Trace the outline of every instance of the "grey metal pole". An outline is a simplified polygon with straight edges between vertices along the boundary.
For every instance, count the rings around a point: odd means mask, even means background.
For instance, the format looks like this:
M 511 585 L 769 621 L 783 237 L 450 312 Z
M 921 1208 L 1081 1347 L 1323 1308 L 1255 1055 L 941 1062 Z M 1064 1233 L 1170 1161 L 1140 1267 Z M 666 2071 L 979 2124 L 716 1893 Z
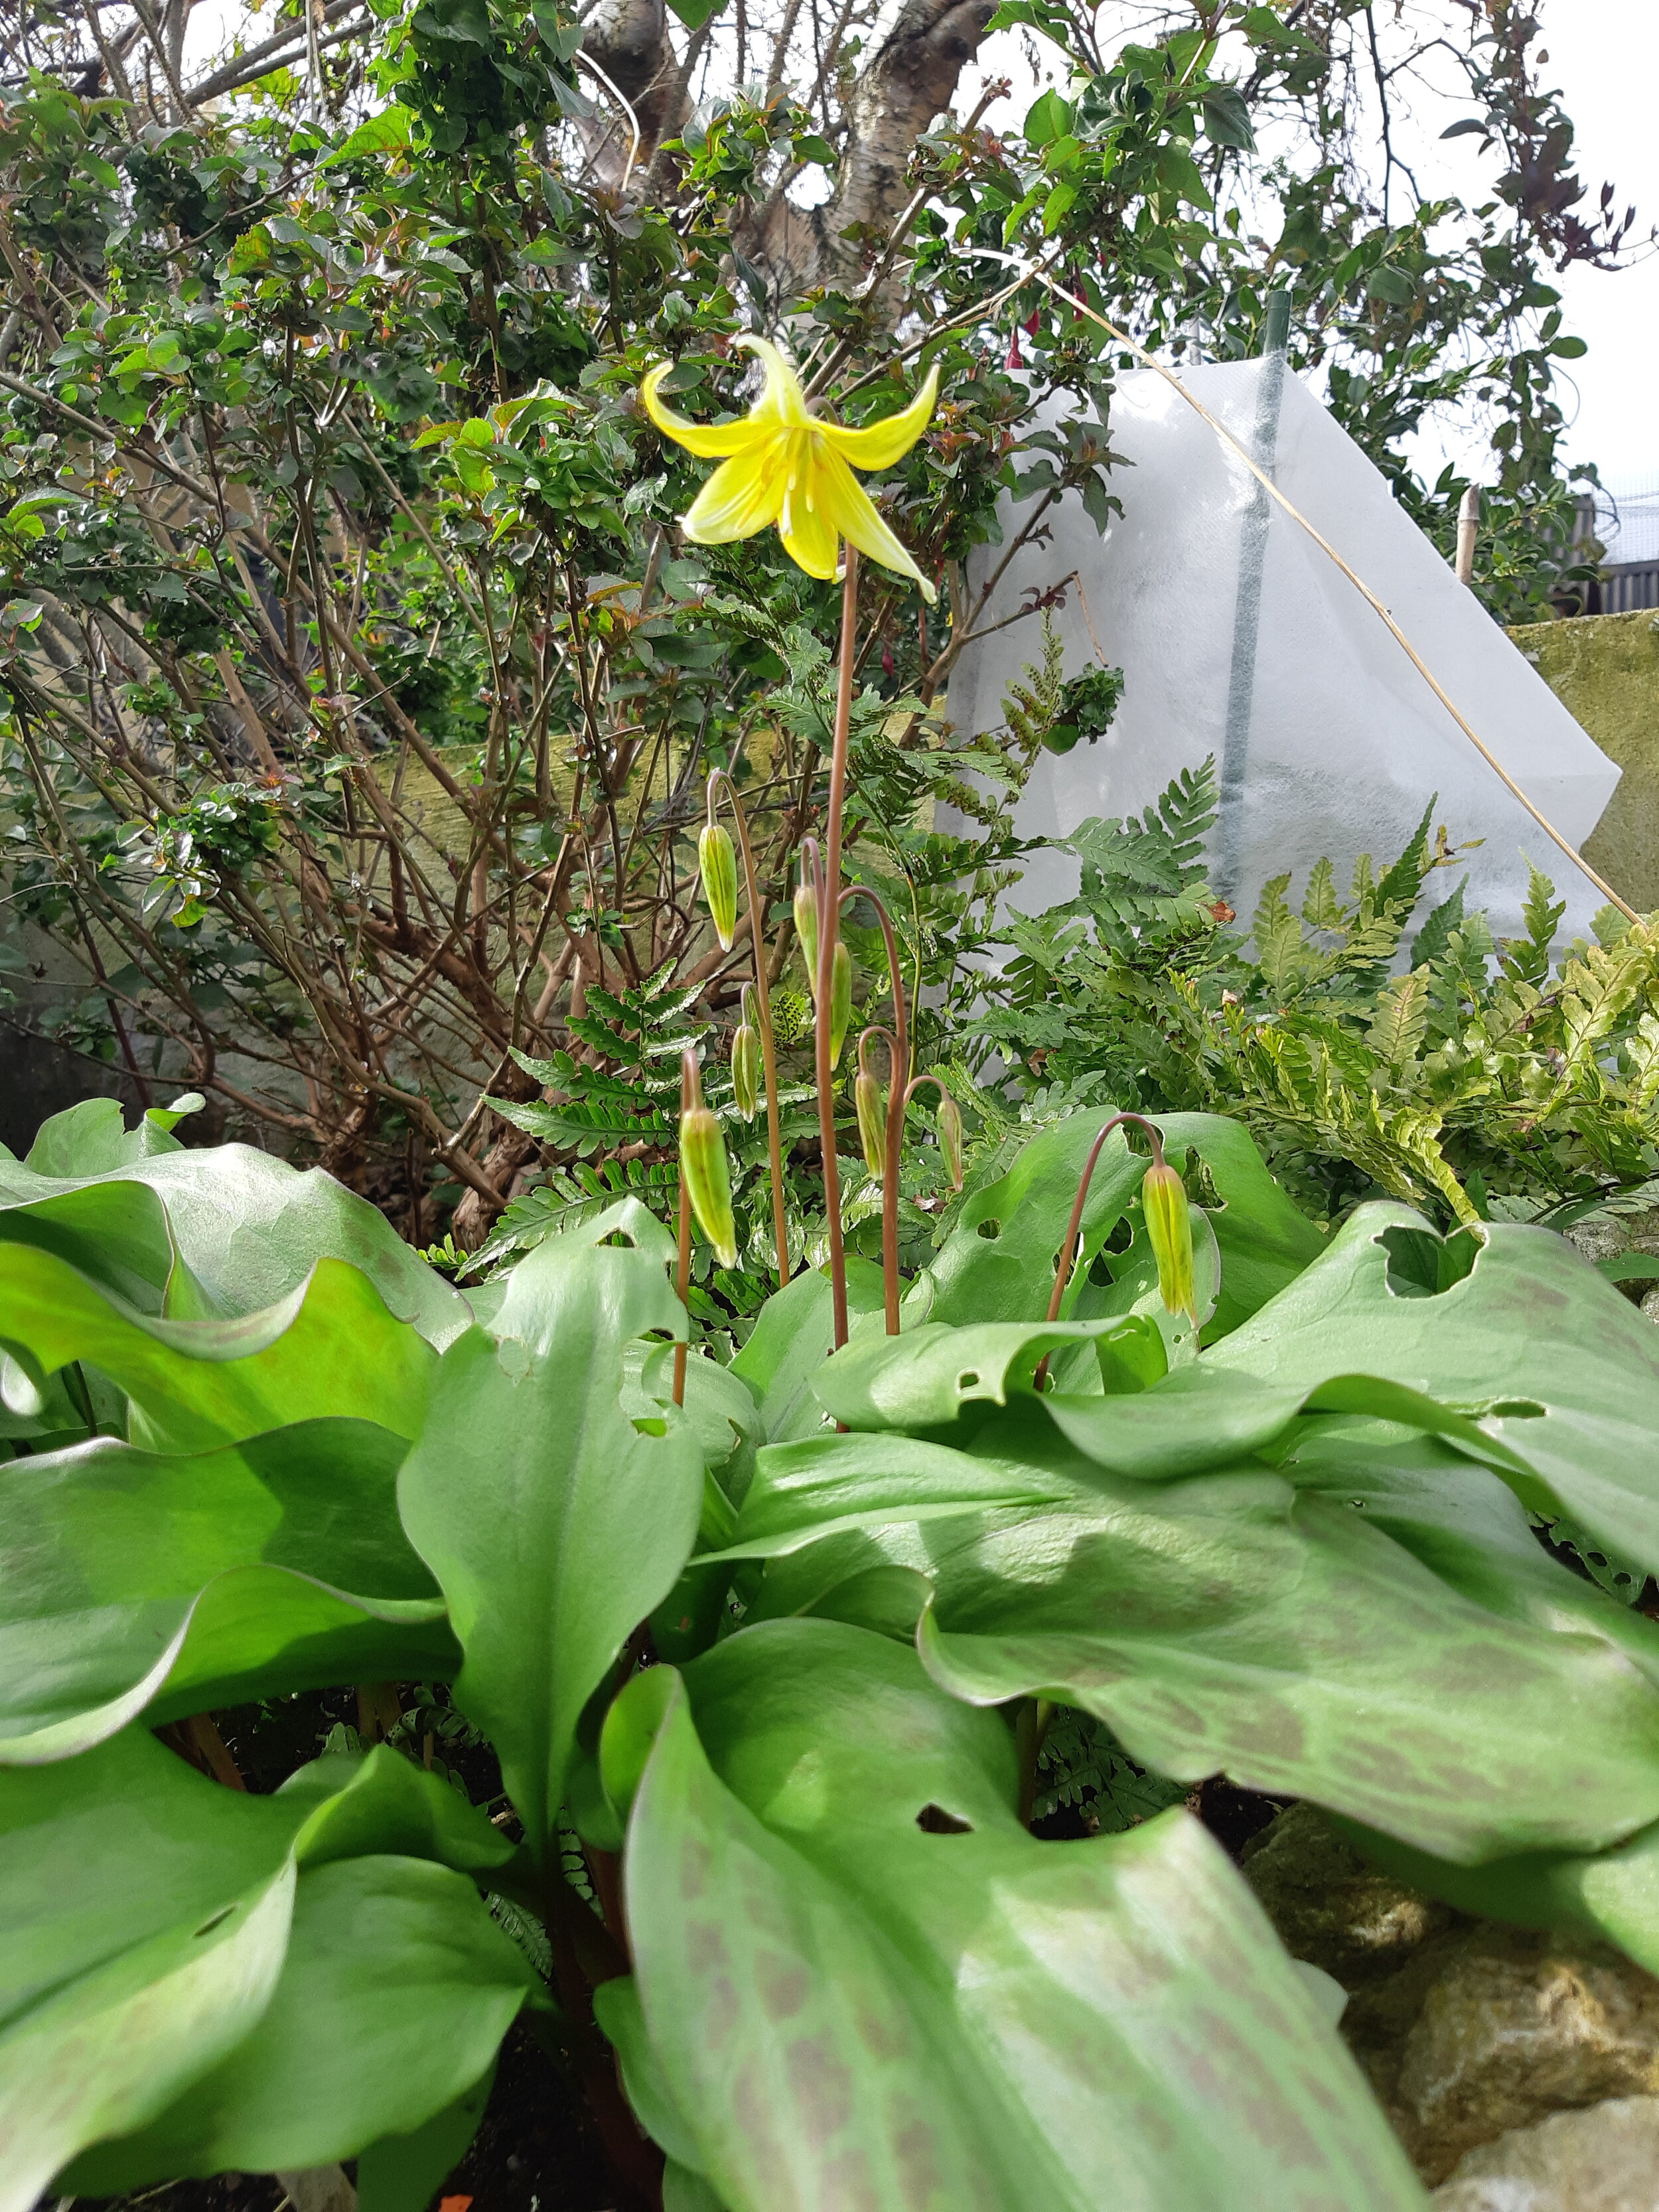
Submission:
M 1244 785 L 1248 767 L 1262 587 L 1272 507 L 1267 489 L 1253 478 L 1251 495 L 1243 514 L 1231 669 L 1220 774 L 1215 889 L 1235 907 L 1240 880 Z M 1268 295 L 1262 328 L 1262 356 L 1253 443 L 1254 458 L 1269 475 L 1273 474 L 1290 323 L 1291 295 L 1286 289 Z

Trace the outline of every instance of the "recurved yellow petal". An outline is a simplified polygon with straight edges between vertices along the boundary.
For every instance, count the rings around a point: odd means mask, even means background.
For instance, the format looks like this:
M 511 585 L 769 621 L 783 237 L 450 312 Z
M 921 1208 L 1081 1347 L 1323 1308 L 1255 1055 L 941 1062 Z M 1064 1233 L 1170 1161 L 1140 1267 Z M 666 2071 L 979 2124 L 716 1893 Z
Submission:
M 822 438 L 847 461 L 860 470 L 870 471 L 889 467 L 909 450 L 928 425 L 937 398 L 939 371 L 935 364 L 912 403 L 904 410 L 856 429 L 828 423 L 817 425 Z
M 782 441 L 774 431 L 714 471 L 681 521 L 686 537 L 701 544 L 726 544 L 751 536 L 778 519 L 785 489 L 785 477 L 772 450 Z
M 792 364 L 774 343 L 759 337 L 743 336 L 733 341 L 737 345 L 755 354 L 763 364 L 766 377 L 763 392 L 751 409 L 749 419 L 754 422 L 775 422 L 792 427 L 819 427 L 807 411 L 804 395 Z
M 658 428 L 700 458 L 722 458 L 739 454 L 756 441 L 758 432 L 751 417 L 725 424 L 708 426 L 695 423 L 665 406 L 658 397 L 659 386 L 672 365 L 664 361 L 648 371 L 641 386 L 641 396 L 647 415 Z
M 780 533 L 786 552 L 805 572 L 822 580 L 833 579 L 837 571 L 839 550 L 836 529 L 830 511 L 831 495 L 825 494 L 830 458 L 823 453 L 811 432 L 789 434 L 786 486 L 779 517 Z
M 822 453 L 817 471 L 818 498 L 827 520 L 839 534 L 878 564 L 912 579 L 929 605 L 937 599 L 934 586 L 926 579 L 904 546 L 889 528 L 841 456 L 826 450 Z

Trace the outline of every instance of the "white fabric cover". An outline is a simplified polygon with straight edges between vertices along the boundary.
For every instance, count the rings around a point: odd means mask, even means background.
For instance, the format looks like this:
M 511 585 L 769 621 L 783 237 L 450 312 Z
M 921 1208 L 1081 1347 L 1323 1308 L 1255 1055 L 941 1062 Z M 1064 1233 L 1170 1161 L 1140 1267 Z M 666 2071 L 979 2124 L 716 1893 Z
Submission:
M 1248 926 L 1264 880 L 1291 869 L 1292 904 L 1299 904 L 1311 865 L 1329 854 L 1341 896 L 1360 852 L 1390 861 L 1406 844 L 1431 797 L 1454 842 L 1485 838 L 1467 860 L 1469 908 L 1486 907 L 1497 935 L 1519 933 L 1529 854 L 1568 901 L 1560 938 L 1585 935 L 1603 897 L 1534 823 L 1452 721 L 1375 613 L 1311 538 L 1268 495 L 1215 431 L 1158 375 L 1141 370 L 1121 380 L 1110 417 L 1111 446 L 1129 462 L 1109 478 L 1126 510 L 1101 539 L 1073 493 L 1048 512 L 1047 537 L 1016 554 L 978 624 L 982 631 L 1075 569 L 1082 579 L 1056 616 L 1070 678 L 1096 659 L 1090 624 L 1107 661 L 1123 666 L 1125 693 L 1110 731 L 1064 756 L 1042 755 L 1016 817 L 1023 836 L 1065 836 L 1088 816 L 1119 817 L 1146 807 L 1179 769 L 1213 754 L 1223 781 L 1223 818 L 1211 841 L 1212 879 Z M 1264 359 L 1185 369 L 1182 380 L 1273 473 L 1279 487 L 1382 599 L 1487 746 L 1574 846 L 1591 832 L 1620 775 L 1393 499 L 1385 479 L 1303 383 Z M 950 681 L 949 714 L 959 729 L 978 732 L 998 726 L 1007 687 L 1041 652 L 1037 617 L 967 645 Z M 1030 913 L 1076 893 L 1078 865 L 1064 854 L 1036 854 L 1008 902 Z M 976 555 L 970 580 L 975 594 L 1003 555 L 994 547 Z M 1449 895 L 1462 866 L 1430 876 L 1428 901 Z M 1030 507 L 1006 505 L 1005 547 Z

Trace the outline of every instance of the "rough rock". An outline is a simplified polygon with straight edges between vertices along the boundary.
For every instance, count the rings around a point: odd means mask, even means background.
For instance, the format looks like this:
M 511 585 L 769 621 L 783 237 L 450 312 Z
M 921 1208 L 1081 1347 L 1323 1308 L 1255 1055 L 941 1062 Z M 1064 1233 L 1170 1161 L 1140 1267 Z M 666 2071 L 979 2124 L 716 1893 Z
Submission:
M 285 2191 L 293 2212 L 356 2212 L 356 2191 L 343 2168 L 337 2164 L 318 2168 L 277 2173 L 275 2178 Z
M 1640 1303 L 1640 1310 L 1644 1316 L 1659 1324 L 1659 1283 L 1656 1283 L 1644 1294 Z
M 1568 1225 L 1561 1233 L 1583 1257 L 1594 1263 L 1604 1259 L 1619 1256 L 1632 1248 L 1632 1222 L 1629 1218 L 1600 1213 Z M 1645 1224 L 1647 1217 L 1637 1217 Z
M 1644 2096 L 1608 2100 L 1584 2110 L 1559 2112 L 1528 2128 L 1510 2132 L 1464 2155 L 1450 2180 L 1433 2193 L 1435 2212 L 1659 2212 L 1659 2098 Z
M 1243 1869 L 1291 1954 L 1329 1971 L 1351 1994 L 1340 2029 L 1425 2182 L 1443 2183 L 1473 2148 L 1566 2111 L 1659 2094 L 1659 1983 L 1608 1945 L 1473 1920 L 1415 1894 L 1370 1869 L 1313 1808 L 1295 1807 L 1264 1833 Z M 1659 2212 L 1659 2179 L 1651 2204 Z
M 1291 1955 L 1323 1969 L 1349 1990 L 1398 1971 L 1426 1940 L 1462 1923 L 1453 1909 L 1413 1893 L 1370 1864 L 1314 1807 L 1300 1803 L 1289 1808 L 1244 1848 L 1243 1873 Z

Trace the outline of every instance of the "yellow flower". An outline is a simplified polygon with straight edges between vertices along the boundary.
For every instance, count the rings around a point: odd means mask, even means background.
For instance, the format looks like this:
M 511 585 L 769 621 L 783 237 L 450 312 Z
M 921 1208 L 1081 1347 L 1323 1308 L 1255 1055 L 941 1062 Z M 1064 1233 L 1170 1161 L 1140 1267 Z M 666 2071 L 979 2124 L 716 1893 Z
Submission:
M 937 595 L 851 472 L 885 468 L 899 459 L 922 434 L 932 415 L 939 384 L 935 366 L 909 407 L 866 427 L 851 429 L 810 415 L 795 372 L 775 346 L 759 337 L 736 340 L 760 356 L 767 373 L 763 392 L 744 421 L 712 426 L 698 425 L 664 407 L 656 394 L 671 364 L 661 362 L 648 371 L 641 391 L 645 409 L 657 428 L 700 457 L 723 460 L 681 521 L 687 538 L 702 544 L 721 544 L 747 538 L 775 522 L 788 556 L 809 574 L 829 580 L 837 574 L 838 539 L 844 538 L 878 563 L 914 580 L 930 605 Z

